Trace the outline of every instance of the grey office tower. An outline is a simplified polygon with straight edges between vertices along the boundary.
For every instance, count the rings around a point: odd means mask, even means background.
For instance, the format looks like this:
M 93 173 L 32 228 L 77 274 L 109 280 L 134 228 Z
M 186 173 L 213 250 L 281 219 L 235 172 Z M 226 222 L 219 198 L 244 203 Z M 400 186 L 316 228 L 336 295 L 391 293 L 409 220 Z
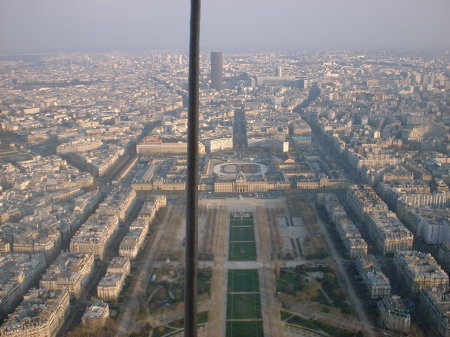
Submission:
M 223 53 L 221 52 L 211 52 L 211 87 L 214 89 L 219 90 L 223 89 Z

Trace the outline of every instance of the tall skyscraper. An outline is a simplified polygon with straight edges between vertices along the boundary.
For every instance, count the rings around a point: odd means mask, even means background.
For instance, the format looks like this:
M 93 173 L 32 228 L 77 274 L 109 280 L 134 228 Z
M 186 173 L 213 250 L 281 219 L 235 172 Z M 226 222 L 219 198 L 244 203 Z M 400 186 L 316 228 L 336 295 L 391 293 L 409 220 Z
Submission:
M 223 53 L 221 52 L 211 52 L 211 87 L 217 90 L 219 90 L 223 89 Z
M 283 76 L 282 71 L 282 67 L 277 67 L 275 70 L 275 76 L 277 77 L 281 77 Z

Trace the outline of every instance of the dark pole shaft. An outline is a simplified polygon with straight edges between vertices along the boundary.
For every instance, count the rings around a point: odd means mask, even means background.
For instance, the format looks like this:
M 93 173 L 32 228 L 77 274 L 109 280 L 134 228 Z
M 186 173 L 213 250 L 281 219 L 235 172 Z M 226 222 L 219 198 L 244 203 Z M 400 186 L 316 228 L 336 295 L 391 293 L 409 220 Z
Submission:
M 198 163 L 199 119 L 198 115 L 199 105 L 199 45 L 200 23 L 200 0 L 191 0 L 191 7 L 189 65 L 189 97 L 188 126 L 187 171 L 186 194 L 186 248 L 185 263 L 186 267 L 185 288 L 185 337 L 197 337 L 197 253 L 198 193 Z

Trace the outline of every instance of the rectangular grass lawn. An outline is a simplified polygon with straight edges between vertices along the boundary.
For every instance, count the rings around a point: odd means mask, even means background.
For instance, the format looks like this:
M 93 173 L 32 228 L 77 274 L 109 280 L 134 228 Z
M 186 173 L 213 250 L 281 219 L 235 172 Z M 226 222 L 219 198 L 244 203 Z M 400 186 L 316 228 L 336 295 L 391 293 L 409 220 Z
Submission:
M 254 223 L 253 224 L 253 219 L 243 219 L 241 222 L 243 226 L 249 226 L 253 227 Z
M 226 327 L 226 337 L 263 337 L 263 325 L 262 321 L 228 321 Z
M 254 241 L 252 242 L 231 242 L 230 240 L 229 247 L 229 261 L 256 261 L 257 256 L 256 255 L 256 245 Z
M 249 220 L 233 219 L 235 220 L 230 220 L 230 227 L 254 227 L 253 220 Z
M 232 214 L 230 217 L 230 226 L 249 226 L 253 227 L 254 225 L 254 223 L 253 216 L 245 218 L 238 217 L 234 217 Z
M 231 227 L 230 230 L 230 241 L 255 241 L 255 237 L 254 228 L 252 227 Z
M 227 294 L 227 320 L 240 319 L 261 319 L 261 304 L 260 297 L 259 293 L 257 294 Z
M 228 270 L 228 293 L 235 292 L 259 292 L 259 285 L 258 270 L 252 269 L 244 269 L 240 270 Z

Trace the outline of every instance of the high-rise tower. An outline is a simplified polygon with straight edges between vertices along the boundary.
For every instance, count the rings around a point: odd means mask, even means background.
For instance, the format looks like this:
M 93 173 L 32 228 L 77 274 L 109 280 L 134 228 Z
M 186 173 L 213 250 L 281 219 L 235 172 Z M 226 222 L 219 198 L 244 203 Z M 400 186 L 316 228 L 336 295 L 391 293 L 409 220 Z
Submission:
M 221 52 L 211 52 L 211 87 L 217 90 L 219 90 L 223 89 L 223 53 Z
M 282 67 L 276 67 L 275 72 L 275 76 L 277 77 L 281 77 L 283 76 Z

